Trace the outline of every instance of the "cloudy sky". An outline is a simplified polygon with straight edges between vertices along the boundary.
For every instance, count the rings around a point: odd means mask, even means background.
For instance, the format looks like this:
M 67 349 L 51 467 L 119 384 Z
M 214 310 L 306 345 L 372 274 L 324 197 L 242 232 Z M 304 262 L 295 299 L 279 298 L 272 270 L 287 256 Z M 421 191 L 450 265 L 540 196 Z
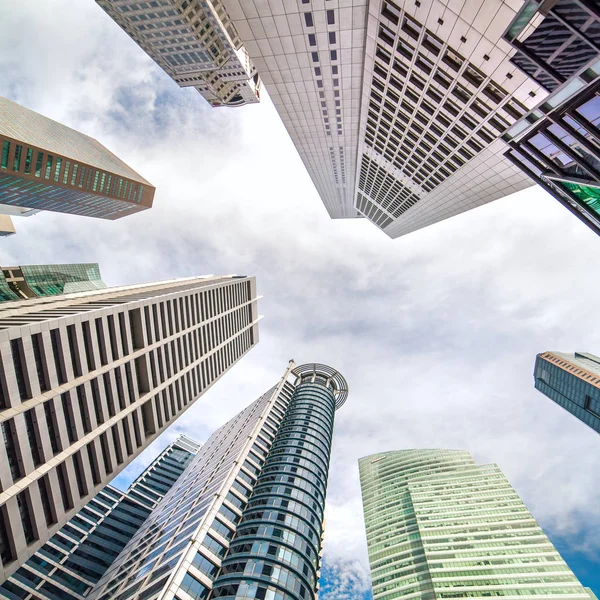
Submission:
M 600 593 L 600 471 L 598 435 L 533 389 L 532 370 L 536 353 L 546 350 L 599 352 L 597 258 L 600 240 L 544 192 L 534 188 L 392 242 L 367 220 L 331 221 L 270 101 L 239 109 L 211 109 L 194 90 L 180 90 L 91 0 L 47 0 L 0 7 L 0 94 L 97 138 L 157 187 L 154 209 L 113 223 L 50 213 L 15 220 L 19 233 L 1 243 L 2 264 L 99 262 L 106 283 L 113 285 L 211 273 L 256 274 L 263 313 L 259 344 L 127 471 L 122 483 L 181 431 L 201 440 L 280 379 L 288 361 L 329 363 L 347 376 L 351 392 L 347 403 L 338 413 L 328 497 L 325 557 L 328 575 L 322 600 L 368 598 L 369 583 L 357 464 L 358 457 L 385 450 L 437 447 L 468 449 L 480 463 L 497 462 L 582 581 Z

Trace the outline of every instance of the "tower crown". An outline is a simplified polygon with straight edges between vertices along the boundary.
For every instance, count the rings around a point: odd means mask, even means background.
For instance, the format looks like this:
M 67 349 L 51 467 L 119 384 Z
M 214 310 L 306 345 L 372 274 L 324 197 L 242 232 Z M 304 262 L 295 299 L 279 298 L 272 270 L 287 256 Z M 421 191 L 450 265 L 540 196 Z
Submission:
M 334 395 L 336 410 L 344 404 L 348 395 L 348 385 L 346 379 L 336 370 L 326 365 L 317 363 L 308 363 L 297 367 L 292 370 L 292 374 L 296 376 L 296 386 L 300 383 L 319 383 L 331 389 Z

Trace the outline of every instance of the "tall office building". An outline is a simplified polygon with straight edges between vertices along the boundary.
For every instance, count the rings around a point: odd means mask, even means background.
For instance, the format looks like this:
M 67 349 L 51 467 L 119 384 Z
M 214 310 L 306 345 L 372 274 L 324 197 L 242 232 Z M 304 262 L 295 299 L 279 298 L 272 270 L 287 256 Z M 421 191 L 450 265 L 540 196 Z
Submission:
M 142 3 L 135 0 L 96 0 L 112 19 L 181 87 L 194 87 L 213 107 L 224 106 L 236 107 L 260 101 L 260 78 L 220 0 L 158 0 Z
M 520 11 L 507 31 L 505 39 L 517 50 L 511 61 L 551 93 L 534 110 L 507 131 L 505 136 L 510 148 L 506 156 L 596 233 L 600 235 L 600 97 L 600 8 L 598 3 L 561 0 L 543 3 L 529 0 Z
M 0 97 L 0 213 L 13 214 L 27 214 L 35 210 L 46 210 L 114 220 L 150 208 L 154 197 L 155 188 L 127 165 L 94 139 L 4 98 Z
M 503 36 L 524 4 L 519 0 L 471 0 L 447 3 L 440 0 L 358 0 L 348 5 L 322 0 L 299 0 L 275 4 L 254 0 L 223 0 L 217 10 L 252 59 L 332 219 L 364 216 L 394 238 L 531 186 L 531 178 L 503 154 L 509 149 L 502 135 L 549 93 L 538 79 L 529 76 L 513 58 L 515 50 Z M 117 22 L 173 76 L 165 60 L 189 62 L 188 52 L 206 29 L 195 31 L 191 22 L 210 8 L 197 1 L 162 0 L 151 5 L 125 0 L 98 0 Z M 174 45 L 172 27 L 187 35 Z
M 124 599 L 185 600 L 207 598 L 247 598 L 307 600 L 316 598 L 323 530 L 323 516 L 335 410 L 343 404 L 347 396 L 347 383 L 338 372 L 324 365 L 296 365 L 291 361 L 280 382 L 213 434 L 180 479 L 162 501 L 90 595 L 94 599 Z
M 130 486 L 126 493 L 110 485 L 104 488 L 0 587 L 0 596 L 13 600 L 19 599 L 28 600 L 83 600 L 158 503 L 183 472 L 200 447 L 196 442 L 182 435 L 166 447 Z
M 589 600 L 590 596 L 579 582 L 496 465 L 477 465 L 468 452 L 445 450 L 406 450 L 371 455 L 360 460 L 359 464 L 374 600 L 408 597 L 424 600 L 495 596 L 526 598 Z
M 63 294 L 65 293 L 107 288 L 101 277 L 98 263 L 83 264 L 28 265 L 11 267 L 0 267 L 0 302 Z
M 186 278 L 16 301 L 0 305 L 0 426 L 3 441 L 0 445 L 0 550 L 2 564 L 0 579 L 10 575 L 70 519 L 258 341 L 258 321 L 255 279 L 243 276 L 210 276 Z
M 534 370 L 534 376 L 535 388 L 564 408 L 573 415 L 600 434 L 600 358 L 590 353 L 577 352 L 573 353 L 545 352 L 537 355 Z

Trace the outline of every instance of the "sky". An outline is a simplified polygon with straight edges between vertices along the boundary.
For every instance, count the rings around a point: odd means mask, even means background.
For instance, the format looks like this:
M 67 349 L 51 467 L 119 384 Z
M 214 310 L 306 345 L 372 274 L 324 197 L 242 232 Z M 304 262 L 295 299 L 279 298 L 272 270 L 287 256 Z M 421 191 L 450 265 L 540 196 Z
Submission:
M 321 600 L 369 599 L 369 580 L 357 461 L 370 453 L 408 448 L 452 448 L 469 450 L 480 464 L 497 463 L 580 579 L 600 595 L 600 468 L 598 435 L 534 389 L 532 373 L 536 353 L 548 350 L 600 352 L 600 331 L 596 326 L 600 282 L 595 265 L 600 240 L 544 191 L 535 187 L 393 241 L 366 220 L 330 220 L 267 94 L 260 104 L 234 109 L 211 109 L 197 92 L 178 88 L 91 0 L 46 0 L 0 8 L 0 94 L 96 138 L 157 187 L 153 209 L 115 222 L 50 213 L 14 219 L 18 232 L 0 245 L 2 265 L 98 261 L 106 284 L 115 285 L 213 273 L 256 275 L 261 301 L 260 342 L 118 479 L 122 486 L 182 431 L 200 442 L 280 379 L 289 361 L 329 363 L 349 380 L 349 399 L 337 414 L 326 511 L 325 574 Z

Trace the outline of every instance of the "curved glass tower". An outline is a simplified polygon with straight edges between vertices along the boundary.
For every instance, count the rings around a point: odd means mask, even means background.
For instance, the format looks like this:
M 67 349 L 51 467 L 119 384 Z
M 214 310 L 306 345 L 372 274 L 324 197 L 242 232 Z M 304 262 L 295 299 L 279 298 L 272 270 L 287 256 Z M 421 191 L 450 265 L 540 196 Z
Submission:
M 419 600 L 437 600 L 497 596 L 513 598 L 586 600 L 590 598 L 496 464 L 477 465 L 468 452 L 449 450 L 405 450 L 371 455 L 359 460 L 359 466 L 374 600 L 390 600 L 403 597 Z
M 347 398 L 347 385 L 342 376 L 328 366 L 311 364 L 295 368 L 293 374 L 297 376 L 296 387 L 246 508 L 227 557 L 223 560 L 221 573 L 213 585 L 213 598 L 231 599 L 238 598 L 265 598 L 266 592 L 274 600 L 302 600 L 314 597 L 317 589 L 325 499 L 335 411 Z

